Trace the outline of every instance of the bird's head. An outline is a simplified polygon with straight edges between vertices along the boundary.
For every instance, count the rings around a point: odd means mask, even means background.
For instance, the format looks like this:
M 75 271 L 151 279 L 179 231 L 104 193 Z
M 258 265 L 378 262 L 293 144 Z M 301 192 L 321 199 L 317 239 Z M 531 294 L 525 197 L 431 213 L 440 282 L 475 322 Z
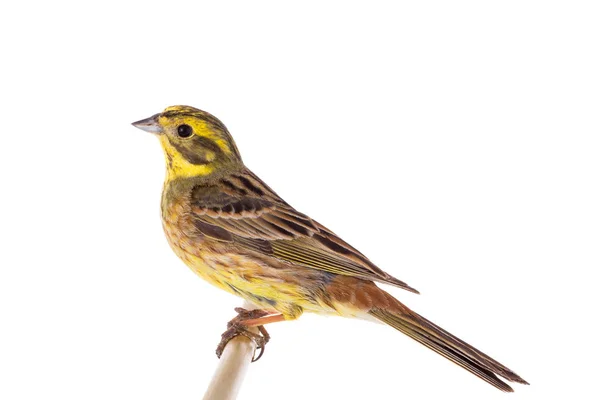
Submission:
M 214 116 L 204 111 L 188 106 L 173 106 L 166 108 L 163 112 L 133 123 L 133 126 L 158 136 L 166 158 L 168 178 L 170 179 L 210 175 L 214 173 L 237 168 L 242 165 L 241 157 L 233 139 L 224 124 Z

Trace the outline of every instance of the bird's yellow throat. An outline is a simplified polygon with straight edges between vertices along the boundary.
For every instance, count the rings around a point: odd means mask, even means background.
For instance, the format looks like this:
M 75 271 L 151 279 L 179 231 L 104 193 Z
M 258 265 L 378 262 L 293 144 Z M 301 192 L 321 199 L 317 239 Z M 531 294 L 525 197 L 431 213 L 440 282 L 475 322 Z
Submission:
M 167 179 L 168 181 L 180 178 L 186 178 L 200 176 L 205 176 L 211 174 L 215 168 L 212 163 L 203 164 L 199 165 L 191 163 L 182 156 L 171 144 L 166 136 L 163 135 L 159 137 L 161 145 L 164 151 L 167 169 Z M 208 161 L 213 161 L 215 157 L 214 153 L 208 153 Z

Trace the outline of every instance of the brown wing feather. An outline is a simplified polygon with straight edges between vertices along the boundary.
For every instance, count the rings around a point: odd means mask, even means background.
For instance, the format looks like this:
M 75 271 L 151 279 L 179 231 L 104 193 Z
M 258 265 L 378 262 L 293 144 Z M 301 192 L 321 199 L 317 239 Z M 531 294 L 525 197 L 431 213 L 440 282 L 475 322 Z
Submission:
M 241 246 L 288 262 L 337 274 L 350 276 L 387 283 L 417 293 L 415 289 L 386 273 L 376 266 L 361 253 L 329 230 L 309 217 L 297 211 L 286 203 L 273 191 L 257 177 L 248 170 L 241 174 L 222 179 L 215 184 L 195 186 L 191 193 L 192 209 L 198 230 L 203 234 L 218 240 L 234 242 Z

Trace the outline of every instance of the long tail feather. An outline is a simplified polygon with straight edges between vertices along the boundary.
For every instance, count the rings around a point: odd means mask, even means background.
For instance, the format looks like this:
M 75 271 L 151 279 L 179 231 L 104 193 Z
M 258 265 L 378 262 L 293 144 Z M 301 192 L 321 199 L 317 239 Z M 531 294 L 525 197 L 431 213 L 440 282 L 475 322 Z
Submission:
M 497 375 L 508 380 L 524 384 L 529 384 L 508 368 L 421 316 L 405 308 L 401 311 L 394 311 L 378 308 L 374 308 L 369 311 L 372 316 L 402 332 L 422 344 L 472 373 L 500 390 L 507 392 L 514 391 L 509 385 L 499 379 Z

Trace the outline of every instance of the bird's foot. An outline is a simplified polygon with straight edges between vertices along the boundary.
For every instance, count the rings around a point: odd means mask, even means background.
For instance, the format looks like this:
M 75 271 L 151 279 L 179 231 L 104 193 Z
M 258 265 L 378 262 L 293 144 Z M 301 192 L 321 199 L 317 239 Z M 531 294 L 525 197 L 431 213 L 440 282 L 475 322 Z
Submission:
M 228 342 L 234 338 L 241 335 L 246 337 L 255 342 L 257 351 L 260 348 L 260 352 L 258 356 L 253 357 L 252 362 L 254 362 L 261 358 L 264 352 L 265 345 L 269 342 L 270 336 L 263 325 L 256 326 L 260 333 L 255 333 L 250 331 L 248 326 L 244 324 L 244 321 L 255 320 L 270 314 L 263 310 L 258 309 L 254 310 L 247 310 L 239 307 L 234 310 L 239 314 L 227 324 L 228 329 L 222 334 L 222 338 L 216 350 L 216 355 L 220 358 Z

